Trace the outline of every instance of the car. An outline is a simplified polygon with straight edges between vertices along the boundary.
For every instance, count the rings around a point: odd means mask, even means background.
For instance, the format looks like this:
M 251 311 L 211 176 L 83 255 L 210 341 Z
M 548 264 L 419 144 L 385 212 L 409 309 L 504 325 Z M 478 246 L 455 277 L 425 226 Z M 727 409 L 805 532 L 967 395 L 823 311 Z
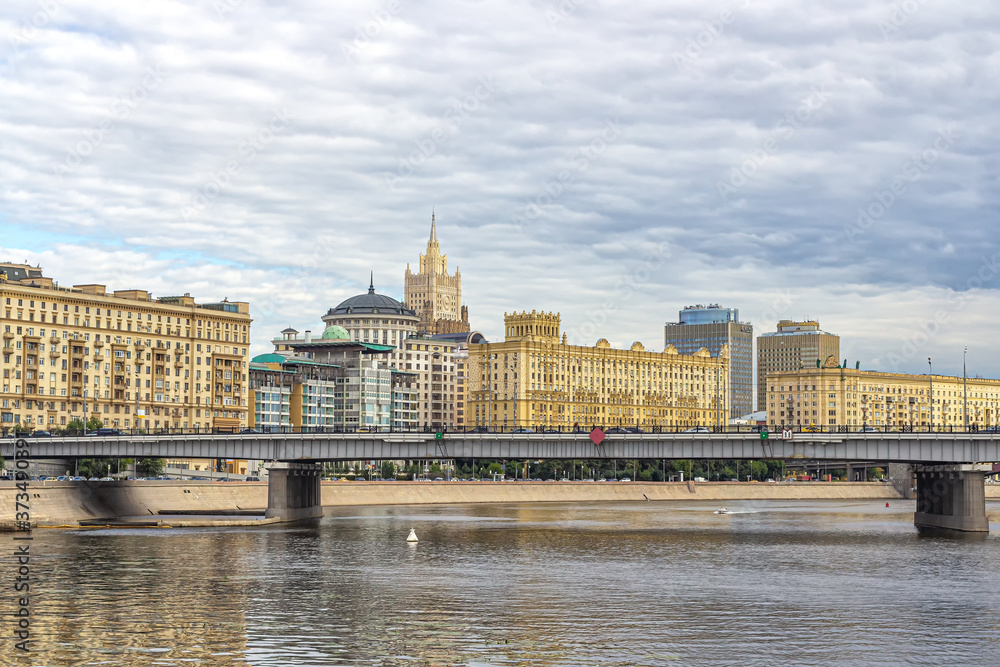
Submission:
M 491 433 L 495 430 L 484 426 L 480 426 L 475 428 L 468 431 L 470 433 Z
M 69 481 L 72 479 L 68 476 L 57 476 L 55 481 Z
M 91 478 L 87 478 L 86 481 L 100 481 L 99 478 L 95 477 L 89 477 Z
M 526 428 L 518 428 L 513 430 L 512 429 L 511 433 L 532 433 L 536 432 L 532 429 Z
M 545 429 L 543 432 L 547 434 L 557 434 L 562 432 L 558 429 L 553 429 L 549 428 L 551 429 Z
M 631 482 L 632 480 L 630 478 L 626 477 L 621 479 L 620 478 L 619 482 Z
M 263 432 L 259 430 L 252 428 L 245 428 L 240 431 L 241 434 L 259 434 Z
M 630 432 L 622 427 L 613 427 L 603 431 L 607 434 L 622 434 Z
M 727 481 L 732 482 L 738 482 L 740 481 L 736 478 L 731 478 Z
M 245 481 L 250 481 L 257 482 L 261 481 L 259 477 L 255 476 L 248 476 Z
M 683 433 L 711 433 L 711 431 L 708 427 L 704 426 L 694 426 L 696 427 L 689 428 L 683 431 Z
M 638 427 L 629 427 L 625 430 L 629 433 L 644 433 L 643 429 L 642 429 Z
M 562 482 L 568 482 L 571 481 L 567 478 L 560 478 L 559 481 Z
M 769 478 L 765 479 L 766 484 L 767 483 L 777 483 L 775 482 L 777 481 L 772 478 Z
M 104 476 L 106 477 L 102 477 L 97 481 L 114 481 L 112 477 L 108 476 Z
M 107 436 L 120 435 L 122 434 L 120 430 L 115 428 L 102 427 L 96 430 L 96 435 L 101 436 Z
M 444 481 L 443 478 L 439 477 L 435 477 L 433 481 Z M 365 481 L 361 478 L 357 478 L 361 481 Z
M 864 426 L 856 432 L 863 433 L 880 433 L 879 429 L 873 426 Z
M 52 433 L 48 431 L 42 430 L 35 430 L 31 435 L 31 437 L 52 437 Z
M 822 432 L 823 428 L 814 424 L 810 424 L 801 428 L 801 432 L 806 433 L 818 433 Z

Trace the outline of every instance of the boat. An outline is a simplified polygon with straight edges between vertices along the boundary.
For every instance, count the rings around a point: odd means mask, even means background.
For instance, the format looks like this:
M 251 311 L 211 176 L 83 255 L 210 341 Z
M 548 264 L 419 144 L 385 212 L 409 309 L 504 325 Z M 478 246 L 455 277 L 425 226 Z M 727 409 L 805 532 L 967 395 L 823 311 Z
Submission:
M 729 508 L 723 507 L 713 512 L 716 514 L 731 514 L 733 513 L 727 509 Z

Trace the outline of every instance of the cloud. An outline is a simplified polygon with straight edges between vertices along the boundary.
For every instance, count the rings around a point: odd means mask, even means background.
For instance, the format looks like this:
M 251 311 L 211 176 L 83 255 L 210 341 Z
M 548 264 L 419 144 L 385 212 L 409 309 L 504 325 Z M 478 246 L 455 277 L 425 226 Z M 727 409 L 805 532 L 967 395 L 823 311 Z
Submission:
M 654 247 L 668 246 L 670 256 L 636 284 L 595 334 L 623 347 L 638 339 L 652 349 L 662 346 L 662 327 L 686 304 L 710 301 L 738 307 L 761 330 L 773 330 L 773 303 L 786 293 L 792 303 L 778 317 L 815 317 L 843 337 L 842 348 L 881 364 L 958 293 L 969 299 L 900 370 L 921 372 L 920 356 L 948 356 L 964 344 L 985 348 L 998 284 L 969 285 L 982 261 L 1000 251 L 992 230 L 998 203 L 995 77 L 1000 18 L 987 1 L 955 6 L 849 3 L 827 8 L 772 1 L 604 4 L 489 0 L 466 5 L 388 0 L 334 7 L 318 1 L 63 2 L 7 2 L 0 10 L 0 79 L 6 109 L 0 123 L 0 249 L 10 259 L 30 258 L 63 283 L 98 282 L 253 303 L 256 353 L 287 323 L 303 330 L 341 300 L 365 289 L 372 270 L 379 290 L 401 299 L 403 268 L 423 251 L 433 205 L 443 249 L 461 269 L 474 327 L 499 338 L 503 312 L 535 308 L 561 311 L 566 332 L 585 331 Z M 902 175 L 904 188 L 853 237 L 845 233 Z M 751 173 L 724 199 L 718 191 L 742 167 Z M 938 154 L 910 179 L 908 165 L 931 149 Z M 1000 362 L 983 358 L 983 375 L 1000 376 Z M 950 127 L 956 138 L 943 150 L 933 142 Z

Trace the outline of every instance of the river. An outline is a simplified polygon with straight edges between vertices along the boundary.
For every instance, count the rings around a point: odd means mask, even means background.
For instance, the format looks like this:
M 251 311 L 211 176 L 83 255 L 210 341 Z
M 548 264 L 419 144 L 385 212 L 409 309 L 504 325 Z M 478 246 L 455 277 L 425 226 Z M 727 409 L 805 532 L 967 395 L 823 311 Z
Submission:
M 1 564 L 0 664 L 63 665 L 460 665 L 901 664 L 996 664 L 1000 645 L 1000 524 L 986 540 L 962 541 L 918 536 L 912 525 L 913 502 L 855 501 L 730 501 L 731 515 L 714 515 L 715 505 L 676 502 L 332 508 L 318 525 L 216 529 L 35 530 L 31 544 L 31 659 L 23 659 L 13 645 L 16 565 L 8 555 Z M 0 535 L 4 555 L 15 552 L 11 533 Z M 415 545 L 404 541 L 412 526 L 421 540 Z M 988 514 L 1000 517 L 1000 503 L 989 502 Z

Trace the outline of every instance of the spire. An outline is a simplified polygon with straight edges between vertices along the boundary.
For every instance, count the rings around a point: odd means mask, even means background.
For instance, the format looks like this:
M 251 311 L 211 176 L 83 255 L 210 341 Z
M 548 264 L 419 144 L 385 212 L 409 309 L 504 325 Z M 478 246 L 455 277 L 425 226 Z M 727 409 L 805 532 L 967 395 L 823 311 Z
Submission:
M 373 277 L 373 272 L 371 272 L 370 275 L 370 285 L 368 291 L 369 294 L 374 294 Z
M 432 206 L 432 224 L 429 242 L 429 245 L 436 244 L 438 243 L 436 235 L 436 228 L 434 208 Z

